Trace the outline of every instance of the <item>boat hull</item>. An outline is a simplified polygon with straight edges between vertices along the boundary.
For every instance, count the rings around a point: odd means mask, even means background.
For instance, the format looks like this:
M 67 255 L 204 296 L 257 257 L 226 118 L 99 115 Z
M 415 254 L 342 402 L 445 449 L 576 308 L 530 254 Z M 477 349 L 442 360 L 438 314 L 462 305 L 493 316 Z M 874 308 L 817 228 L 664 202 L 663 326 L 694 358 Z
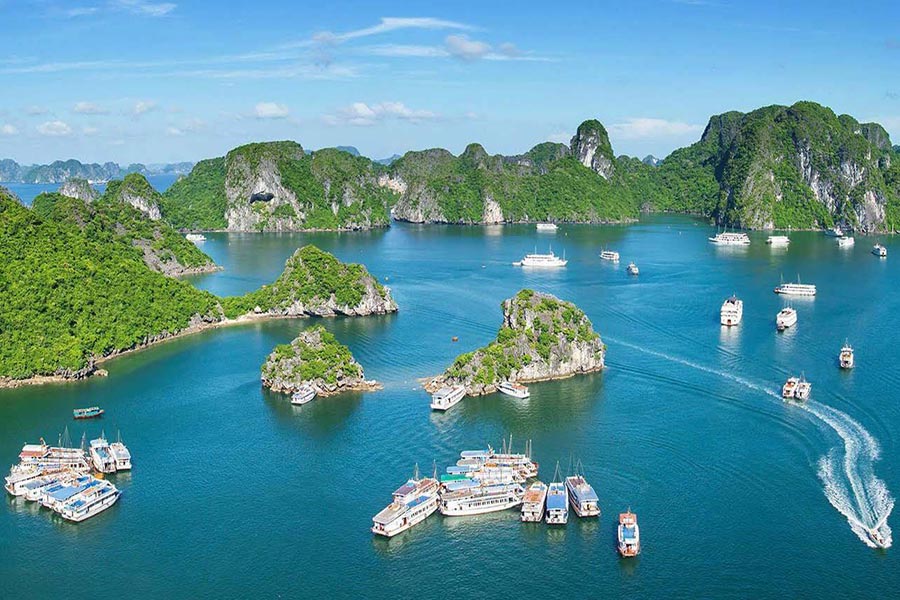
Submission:
M 375 525 L 370 530 L 375 534 L 384 537 L 390 538 L 406 531 L 425 520 L 435 512 L 438 508 L 438 497 L 435 496 L 423 505 L 423 509 L 414 513 L 408 517 L 401 518 L 401 524 L 391 528 L 392 523 L 382 527 Z

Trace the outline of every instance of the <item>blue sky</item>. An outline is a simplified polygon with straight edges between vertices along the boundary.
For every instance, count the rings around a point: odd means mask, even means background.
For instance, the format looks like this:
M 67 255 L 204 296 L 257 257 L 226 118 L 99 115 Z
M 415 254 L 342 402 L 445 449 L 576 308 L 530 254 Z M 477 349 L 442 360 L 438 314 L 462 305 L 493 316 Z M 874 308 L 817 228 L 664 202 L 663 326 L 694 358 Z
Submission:
M 616 153 L 662 156 L 697 139 L 711 114 L 809 98 L 863 120 L 878 120 L 900 141 L 900 8 L 893 2 L 827 6 L 811 2 L 739 2 L 727 0 L 635 0 L 631 2 L 490 2 L 480 1 L 402 2 L 257 0 L 253 2 L 178 0 L 0 0 L 0 156 L 27 163 L 74 157 L 85 161 L 152 162 L 191 160 L 220 155 L 242 142 L 292 138 L 308 148 L 351 144 L 375 158 L 438 145 L 457 153 L 474 140 L 493 153 L 519 153 L 544 140 L 567 141 L 582 120 L 596 117 L 608 127 Z

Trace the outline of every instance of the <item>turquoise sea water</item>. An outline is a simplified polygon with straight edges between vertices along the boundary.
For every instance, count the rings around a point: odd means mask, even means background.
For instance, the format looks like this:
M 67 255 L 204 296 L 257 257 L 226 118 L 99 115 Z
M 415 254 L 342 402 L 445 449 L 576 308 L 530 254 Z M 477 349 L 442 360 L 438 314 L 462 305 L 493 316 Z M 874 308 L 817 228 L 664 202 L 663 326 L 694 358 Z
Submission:
M 86 597 L 112 593 L 134 597 L 368 597 L 478 598 L 505 595 L 759 598 L 892 595 L 900 584 L 898 551 L 868 548 L 847 521 L 877 519 L 888 511 L 900 485 L 898 465 L 900 350 L 895 342 L 900 322 L 900 244 L 885 238 L 891 256 L 882 261 L 869 254 L 874 239 L 861 238 L 847 251 L 819 233 L 793 233 L 789 250 L 770 249 L 758 233 L 749 248 L 721 249 L 706 242 L 713 229 L 685 218 L 651 217 L 633 226 L 561 226 L 557 235 L 537 234 L 532 226 L 470 228 L 398 225 L 384 231 L 336 234 L 210 234 L 204 249 L 226 270 L 192 280 L 218 294 L 241 293 L 273 280 L 296 247 L 313 242 L 344 260 L 362 262 L 392 289 L 402 311 L 394 316 L 322 321 L 365 367 L 367 376 L 384 382 L 384 391 L 319 400 L 300 409 L 259 387 L 259 367 L 272 347 L 317 321 L 282 320 L 204 332 L 108 362 L 108 379 L 0 392 L 0 455 L 10 464 L 23 444 L 68 428 L 74 440 L 120 429 L 136 460 L 133 473 L 113 478 L 125 493 L 115 507 L 79 526 L 62 522 L 49 512 L 10 498 L 0 512 L 0 598 Z M 564 529 L 520 523 L 515 510 L 472 518 L 433 518 L 392 540 L 373 539 L 370 522 L 417 463 L 424 471 L 454 463 L 460 451 L 498 443 L 509 434 L 518 446 L 531 437 L 543 479 L 579 458 L 599 495 L 603 512 L 599 520 L 572 520 Z M 492 340 L 501 321 L 500 302 L 525 286 L 550 292 L 583 308 L 608 345 L 608 368 L 600 374 L 532 385 L 532 398 L 523 401 L 497 395 L 467 399 L 446 414 L 432 413 L 416 379 L 440 372 L 455 356 Z M 783 302 L 771 288 L 797 276 L 818 286 L 818 298 L 795 302 L 799 325 L 780 335 L 773 321 Z M 630 506 L 640 517 L 644 552 L 637 560 L 620 560 L 615 553 L 616 514 Z M 530 272 L 509 265 L 525 253 L 550 245 L 571 260 L 562 271 Z M 814 385 L 808 408 L 784 404 L 776 394 L 788 374 L 803 372 Z M 718 324 L 719 306 L 733 292 L 744 300 L 744 323 L 726 332 Z M 857 369 L 841 373 L 836 353 L 846 337 L 856 346 Z M 108 411 L 103 421 L 73 422 L 71 408 L 98 404 Z M 606 245 L 622 254 L 619 266 L 602 262 L 597 255 Z M 637 279 L 624 274 L 629 259 L 642 269 Z

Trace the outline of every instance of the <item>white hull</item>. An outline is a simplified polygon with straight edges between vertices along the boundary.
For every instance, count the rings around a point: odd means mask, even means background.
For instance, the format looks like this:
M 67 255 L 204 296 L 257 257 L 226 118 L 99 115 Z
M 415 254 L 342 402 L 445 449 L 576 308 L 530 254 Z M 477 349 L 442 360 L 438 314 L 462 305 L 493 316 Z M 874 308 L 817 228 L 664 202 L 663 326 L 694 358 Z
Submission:
M 102 497 L 80 509 L 75 510 L 64 505 L 58 512 L 65 519 L 74 522 L 81 522 L 102 512 L 110 507 L 117 502 L 121 494 L 120 490 L 115 490 L 106 494 Z
M 438 509 L 438 498 L 436 494 L 435 496 L 411 512 L 411 514 L 399 516 L 395 522 L 389 523 L 380 528 L 378 525 L 372 526 L 372 532 L 378 535 L 390 538 L 395 536 L 409 529 L 425 520 Z
M 780 312 L 779 313 L 776 318 L 776 327 L 780 332 L 796 324 L 797 322 L 797 316 L 796 311 L 784 313 Z
M 521 498 L 511 497 L 501 502 L 490 504 L 482 504 L 477 501 L 453 501 L 440 507 L 441 514 L 445 516 L 471 516 L 506 510 L 519 506 L 522 502 Z
M 445 411 L 459 403 L 465 397 L 466 393 L 465 387 L 461 386 L 457 386 L 453 388 L 444 388 L 432 395 L 432 400 L 429 407 L 433 410 Z
M 503 394 L 520 399 L 525 399 L 530 397 L 530 391 L 526 388 L 522 389 L 507 387 L 502 386 L 498 386 L 498 391 Z

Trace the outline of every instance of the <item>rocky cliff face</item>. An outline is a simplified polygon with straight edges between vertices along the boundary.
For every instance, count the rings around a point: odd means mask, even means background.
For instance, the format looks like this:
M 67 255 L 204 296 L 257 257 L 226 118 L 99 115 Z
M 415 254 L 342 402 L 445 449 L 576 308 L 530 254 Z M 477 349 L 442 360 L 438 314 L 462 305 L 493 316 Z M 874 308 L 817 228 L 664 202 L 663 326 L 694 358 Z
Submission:
M 362 265 L 341 262 L 336 257 L 309 244 L 299 249 L 286 261 L 284 271 L 274 283 L 244 296 L 223 299 L 227 316 L 236 317 L 247 314 L 292 317 L 316 316 L 321 317 L 342 316 L 361 316 L 396 312 L 398 308 L 388 288 L 379 284 Z
M 503 303 L 503 323 L 494 342 L 483 348 L 459 356 L 448 370 L 426 386 L 431 392 L 443 385 L 465 385 L 469 395 L 493 393 L 501 381 L 528 382 L 562 378 L 600 370 L 604 367 L 605 347 L 584 313 L 571 303 L 560 300 L 551 295 L 525 289 Z
M 613 176 L 615 159 L 606 129 L 598 120 L 589 120 L 581 124 L 570 142 L 571 152 L 583 165 L 591 169 L 605 179 L 609 179 Z
M 160 194 L 152 186 L 143 175 L 133 173 L 128 175 L 122 180 L 110 181 L 103 196 L 123 202 L 132 206 L 146 215 L 152 220 L 158 220 L 162 217 L 159 208 Z
M 90 184 L 86 179 L 73 178 L 65 182 L 59 189 L 58 193 L 65 196 L 78 199 L 88 203 L 92 202 L 98 199 L 100 195 Z
M 225 159 L 224 188 L 226 204 L 225 217 L 229 231 L 291 231 L 313 229 L 362 229 L 389 225 L 388 209 L 395 195 L 389 186 L 382 187 L 377 184 L 381 167 L 364 158 L 336 149 L 324 149 L 308 155 L 296 142 L 270 142 L 243 146 L 230 151 Z
M 281 345 L 276 347 L 261 368 L 262 385 L 276 392 L 291 393 L 297 391 L 305 384 L 312 385 L 320 396 L 328 396 L 351 390 L 363 391 L 376 389 L 380 387 L 375 381 L 366 381 L 362 367 L 353 357 L 349 349 L 337 341 L 334 336 L 321 326 L 317 326 L 304 331 L 288 345 Z

